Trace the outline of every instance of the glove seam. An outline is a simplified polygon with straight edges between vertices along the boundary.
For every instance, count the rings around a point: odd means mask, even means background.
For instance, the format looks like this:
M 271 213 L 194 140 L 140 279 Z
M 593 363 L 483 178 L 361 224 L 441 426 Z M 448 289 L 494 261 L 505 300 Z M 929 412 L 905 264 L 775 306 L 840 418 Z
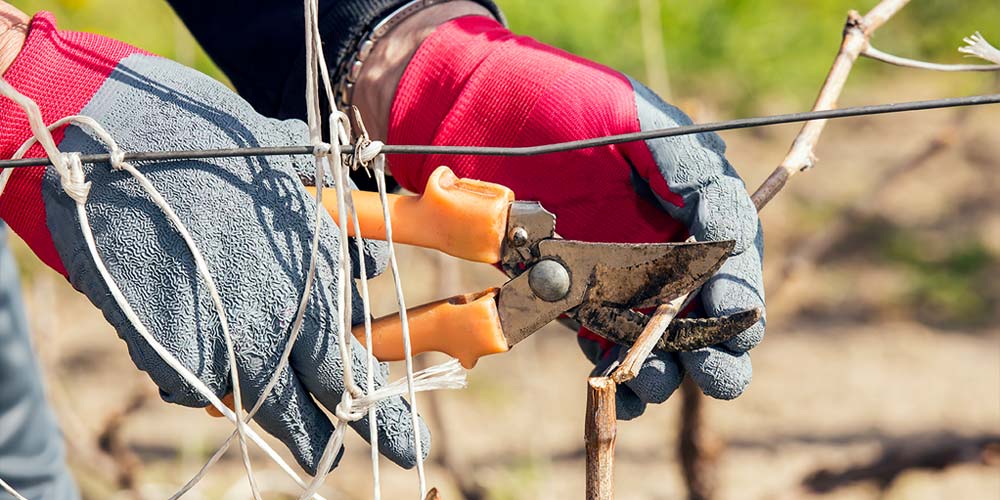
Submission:
M 704 179 L 694 185 L 698 186 L 694 189 L 689 191 L 689 194 L 680 195 L 684 205 L 677 208 L 686 209 L 692 206 L 693 202 L 700 201 L 701 196 L 706 188 L 716 184 L 724 177 L 724 174 L 718 173 Z M 669 180 L 665 179 L 669 187 L 670 183 Z M 690 221 L 689 223 L 689 230 L 690 228 Z

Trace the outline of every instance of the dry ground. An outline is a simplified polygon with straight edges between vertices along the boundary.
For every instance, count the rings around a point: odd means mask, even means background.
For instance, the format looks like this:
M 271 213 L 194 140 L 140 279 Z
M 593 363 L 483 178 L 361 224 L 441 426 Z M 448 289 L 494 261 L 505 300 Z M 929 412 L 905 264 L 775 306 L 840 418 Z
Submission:
M 835 472 L 873 460 L 887 447 L 937 438 L 948 440 L 1000 434 L 1000 322 L 997 309 L 1000 247 L 1000 107 L 971 111 L 953 148 L 889 188 L 875 204 L 877 219 L 826 255 L 819 267 L 802 270 L 769 304 L 769 335 L 754 353 L 754 381 L 748 392 L 736 401 L 708 403 L 710 427 L 728 444 L 719 466 L 721 498 L 796 498 L 820 495 L 803 487 L 803 478 L 822 468 Z M 486 359 L 471 373 L 469 389 L 440 394 L 448 441 L 476 479 L 497 499 L 583 498 L 582 422 L 588 366 L 567 329 L 553 325 L 507 355 Z M 50 272 L 33 269 L 26 274 L 26 293 L 37 340 L 46 362 L 51 390 L 68 433 L 85 448 L 71 451 L 74 467 L 90 498 L 112 497 L 111 468 L 93 456 L 94 431 L 133 395 L 154 393 L 151 382 L 133 368 L 120 341 L 90 305 Z M 838 219 L 838 210 L 863 194 L 887 165 L 917 151 L 953 119 L 953 110 L 833 123 L 819 150 L 820 167 L 800 177 L 762 216 L 768 237 L 767 270 L 772 277 L 794 248 Z M 137 477 L 146 498 L 163 498 L 191 476 L 231 428 L 197 410 L 168 406 L 153 397 L 118 429 L 130 449 L 142 459 Z M 678 402 L 673 400 L 620 427 L 616 482 L 619 499 L 668 499 L 685 497 L 675 453 Z M 1000 498 L 1000 468 L 973 460 L 941 471 L 911 470 L 884 487 L 863 481 L 832 490 L 828 498 Z M 490 268 L 448 262 L 432 254 L 407 248 L 401 255 L 410 305 L 499 283 L 503 278 Z M 781 158 L 797 128 L 793 127 L 726 134 L 730 157 L 750 184 L 755 186 Z M 347 456 L 324 490 L 329 498 L 370 498 L 367 447 L 352 435 Z M 941 279 L 962 279 L 942 299 L 918 285 L 954 248 L 963 241 L 977 242 L 980 257 L 971 273 L 943 274 Z M 241 468 L 233 453 L 187 498 L 248 498 Z M 383 469 L 385 498 L 413 498 L 416 476 L 386 463 Z M 903 233 L 929 271 L 890 259 L 880 237 Z M 294 491 L 273 466 L 257 458 L 262 483 L 280 493 Z M 880 92 L 889 99 L 932 97 L 939 93 L 933 84 L 916 89 L 902 81 L 901 88 Z M 433 463 L 428 478 L 451 499 L 458 498 L 451 479 Z M 458 266 L 456 279 L 438 280 L 440 266 Z M 875 102 L 877 96 L 845 96 L 845 103 Z M 383 292 L 377 307 L 384 314 L 394 307 Z M 905 258 L 890 244 L 890 257 Z M 768 290 L 780 285 L 772 278 Z

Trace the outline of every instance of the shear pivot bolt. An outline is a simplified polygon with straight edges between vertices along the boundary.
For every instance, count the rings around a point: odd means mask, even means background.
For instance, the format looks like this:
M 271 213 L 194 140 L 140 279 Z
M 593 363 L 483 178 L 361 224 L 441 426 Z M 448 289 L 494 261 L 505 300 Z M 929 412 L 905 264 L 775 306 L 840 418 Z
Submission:
M 553 260 L 542 260 L 530 269 L 528 279 L 528 283 L 535 295 L 543 300 L 550 302 L 558 301 L 564 298 L 569 292 L 571 283 L 568 270 L 561 264 Z
M 522 247 L 528 243 L 528 235 L 527 230 L 522 227 L 517 227 L 512 230 L 510 237 L 513 247 Z

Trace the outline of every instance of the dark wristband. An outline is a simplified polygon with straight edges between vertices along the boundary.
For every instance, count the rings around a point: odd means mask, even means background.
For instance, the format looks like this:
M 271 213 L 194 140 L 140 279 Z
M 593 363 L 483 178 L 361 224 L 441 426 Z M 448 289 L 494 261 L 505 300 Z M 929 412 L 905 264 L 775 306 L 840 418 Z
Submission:
M 304 14 L 302 2 L 295 1 L 254 0 L 168 0 L 208 54 L 229 78 L 236 90 L 262 115 L 283 119 L 305 119 L 305 85 Z M 362 42 L 382 20 L 412 0 L 320 0 L 320 28 L 334 83 L 339 82 Z M 489 9 L 500 20 L 502 15 L 493 0 L 472 0 Z
M 354 88 L 368 59 L 381 39 L 388 35 L 398 26 L 414 15 L 438 5 L 455 2 L 457 0 L 409 0 L 398 8 L 380 19 L 377 23 L 364 37 L 357 41 L 356 48 L 352 51 L 352 55 L 330 71 L 336 77 L 334 81 L 336 86 L 334 93 L 336 107 L 342 111 L 349 112 L 353 99 Z M 503 19 L 495 11 L 491 11 L 494 18 L 505 24 Z

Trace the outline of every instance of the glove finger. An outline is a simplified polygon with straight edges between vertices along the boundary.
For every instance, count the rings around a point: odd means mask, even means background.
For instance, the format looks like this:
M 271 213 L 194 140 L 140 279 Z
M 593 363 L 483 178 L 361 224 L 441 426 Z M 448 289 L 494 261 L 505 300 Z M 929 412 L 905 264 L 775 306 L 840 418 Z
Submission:
M 626 385 L 618 384 L 616 391 L 616 414 L 618 420 L 626 421 L 634 419 L 642 415 L 646 409 L 647 405 L 635 392 Z
M 608 353 L 615 346 L 607 342 L 602 342 L 598 336 L 588 330 L 582 329 L 577 336 L 577 341 L 580 348 L 586 358 L 593 364 L 597 365 Z
M 619 420 L 631 420 L 646 412 L 646 403 L 627 385 L 619 383 L 615 390 L 615 410 Z M 603 354 L 599 356 L 589 376 L 594 377 L 601 377 L 613 363 L 617 362 L 620 357 L 624 355 L 625 351 L 621 346 L 616 344 Z M 581 347 L 586 343 L 598 344 L 596 342 L 583 338 L 579 338 Z
M 753 243 L 757 214 L 743 182 L 735 170 L 725 157 L 725 144 L 716 133 L 703 133 L 644 141 L 653 161 L 650 165 L 646 155 L 631 155 L 630 159 L 640 176 L 646 181 L 664 209 L 674 218 L 686 224 L 692 234 L 702 241 L 725 239 L 734 239 L 737 243 L 734 254 L 744 251 Z M 637 112 L 642 131 L 688 125 L 693 122 L 681 110 L 665 102 L 651 90 L 635 80 L 631 80 L 635 95 Z
M 695 351 L 678 353 L 683 367 L 706 395 L 714 398 L 726 400 L 733 399 L 741 395 L 750 383 L 752 378 L 752 368 L 749 352 L 733 353 L 720 346 L 712 346 Z
M 365 239 L 363 243 L 365 270 L 366 277 L 370 279 L 380 275 L 385 271 L 388 265 L 388 247 L 386 242 L 377 240 Z M 352 274 L 355 279 L 361 279 L 360 269 L 357 245 L 353 237 L 350 240 L 350 256 L 354 265 L 352 265 Z
M 323 335 L 317 340 L 297 342 L 293 351 L 295 371 L 304 385 L 325 408 L 334 413 L 339 404 L 344 390 L 343 369 L 335 336 Z M 376 407 L 379 436 L 379 452 L 405 469 L 417 465 L 409 405 L 401 396 L 381 401 Z M 350 339 L 353 362 L 353 375 L 357 385 L 364 389 L 367 378 L 366 350 L 351 335 Z M 424 459 L 430 453 L 430 432 L 423 420 L 418 417 Z M 370 439 L 367 416 L 350 424 L 365 440 Z M 377 367 L 374 379 L 376 389 L 385 385 L 385 375 Z
M 687 220 L 690 233 L 700 241 L 735 240 L 734 254 L 745 252 L 755 244 L 760 228 L 757 212 L 743 182 L 733 171 L 730 175 L 724 175 L 687 197 L 685 210 L 689 211 Z
M 316 475 L 318 465 L 328 441 L 333 431 L 333 426 L 328 418 L 316 404 L 290 369 L 286 368 L 280 379 L 254 418 L 263 429 L 283 443 L 290 451 L 299 465 L 311 475 Z M 253 408 L 270 376 L 241 376 L 244 393 L 243 402 L 246 409 Z M 337 466 L 343 453 L 342 448 L 332 467 Z
M 624 384 L 644 403 L 652 403 L 657 404 L 666 401 L 679 386 L 683 377 L 683 371 L 674 355 L 661 351 L 653 351 L 645 361 L 636 377 Z M 624 349 L 621 355 L 624 356 Z
M 716 274 L 706 282 L 701 291 L 700 296 L 706 315 L 716 317 L 754 308 L 763 308 L 765 303 L 762 270 L 763 233 L 758 232 L 755 246 L 742 253 L 730 257 Z M 745 352 L 757 345 L 763 339 L 766 319 L 762 318 L 759 322 L 723 344 L 729 350 L 737 354 Z
M 383 273 L 388 265 L 388 247 L 384 241 L 366 239 L 363 244 L 367 278 L 372 278 Z M 316 187 L 316 163 L 313 156 L 296 156 L 292 158 L 293 168 L 303 185 Z M 281 126 L 278 131 L 286 134 L 286 145 L 301 144 L 301 137 L 308 137 L 309 133 L 306 123 L 295 120 L 280 122 Z M 356 243 L 352 240 L 349 246 L 350 255 L 355 265 L 351 268 L 355 279 L 360 279 L 360 270 L 357 265 L 359 257 Z M 333 172 L 328 170 L 324 172 L 324 186 L 331 188 L 335 186 Z M 348 178 L 347 189 L 358 190 L 357 186 L 352 179 Z

